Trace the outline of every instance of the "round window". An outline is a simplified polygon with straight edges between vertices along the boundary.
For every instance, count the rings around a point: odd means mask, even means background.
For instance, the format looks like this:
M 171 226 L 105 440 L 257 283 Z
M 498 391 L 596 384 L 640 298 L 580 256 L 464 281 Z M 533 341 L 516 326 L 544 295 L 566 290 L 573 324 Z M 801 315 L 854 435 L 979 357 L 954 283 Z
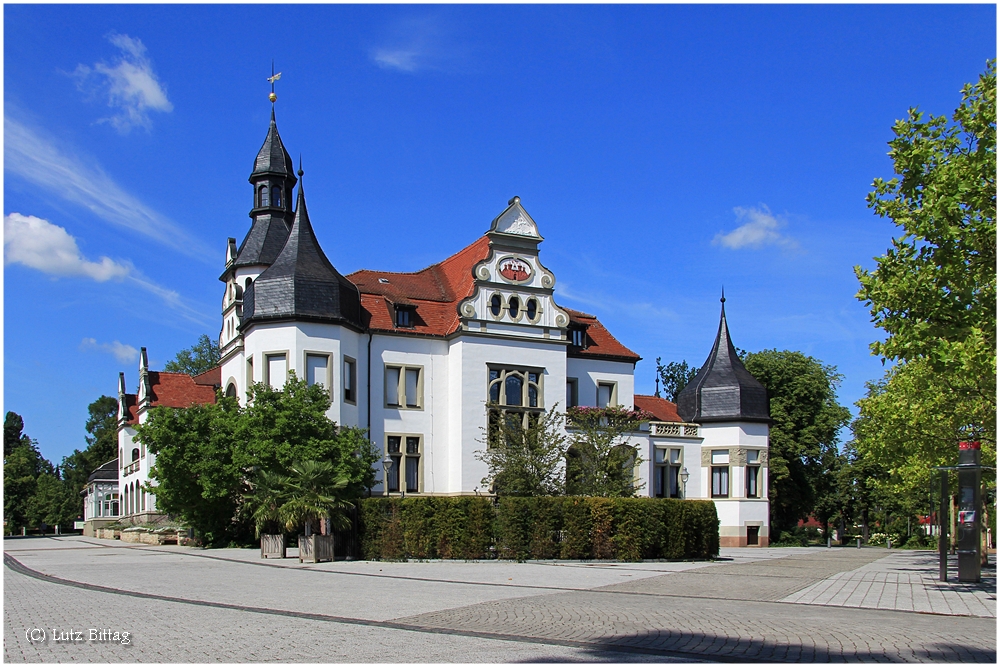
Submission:
M 536 299 L 532 298 L 527 301 L 526 306 L 526 314 L 529 320 L 534 321 L 538 314 L 538 303 Z
M 516 296 L 512 296 L 509 300 L 508 305 L 509 312 L 512 319 L 517 319 L 519 315 L 520 311 L 520 304 L 519 300 Z

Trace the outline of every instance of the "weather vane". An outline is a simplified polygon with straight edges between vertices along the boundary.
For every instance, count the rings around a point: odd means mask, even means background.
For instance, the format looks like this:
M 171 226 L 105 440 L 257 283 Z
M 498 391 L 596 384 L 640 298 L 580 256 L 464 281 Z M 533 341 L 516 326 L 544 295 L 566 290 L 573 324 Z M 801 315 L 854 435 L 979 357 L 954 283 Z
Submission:
M 281 76 L 281 72 L 274 73 L 274 63 L 272 59 L 272 75 L 267 79 L 271 85 L 271 91 L 269 95 L 269 99 L 273 104 L 276 100 L 277 96 L 274 91 L 274 85 L 275 81 L 279 80 Z

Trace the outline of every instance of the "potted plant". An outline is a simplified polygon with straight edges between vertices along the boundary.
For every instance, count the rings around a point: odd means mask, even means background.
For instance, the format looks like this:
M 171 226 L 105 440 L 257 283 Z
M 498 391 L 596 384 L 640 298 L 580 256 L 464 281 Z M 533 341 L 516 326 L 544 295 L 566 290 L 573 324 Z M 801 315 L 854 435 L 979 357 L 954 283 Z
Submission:
M 282 521 L 280 510 L 285 501 L 284 494 L 287 483 L 285 476 L 271 471 L 261 470 L 255 476 L 251 494 L 245 499 L 255 525 L 256 536 L 260 539 L 261 551 L 261 558 L 286 558 L 286 540 L 281 528 Z
M 334 537 L 326 530 L 328 523 L 335 523 L 339 527 L 346 527 L 348 522 L 344 512 L 351 504 L 342 497 L 350 481 L 346 475 L 337 474 L 332 463 L 317 461 L 303 461 L 292 464 L 289 469 L 286 500 L 279 510 L 289 528 L 300 525 L 304 526 L 304 534 L 299 535 L 299 562 L 311 562 L 332 561 L 334 557 Z M 322 532 L 318 535 L 313 531 L 318 523 Z

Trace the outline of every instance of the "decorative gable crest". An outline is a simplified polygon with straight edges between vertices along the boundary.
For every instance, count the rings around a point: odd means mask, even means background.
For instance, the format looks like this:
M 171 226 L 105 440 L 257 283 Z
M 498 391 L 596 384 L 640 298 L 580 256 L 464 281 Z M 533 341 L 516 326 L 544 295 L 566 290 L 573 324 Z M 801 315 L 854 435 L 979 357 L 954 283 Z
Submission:
M 492 222 L 489 234 L 495 233 L 526 237 L 539 241 L 542 240 L 536 224 L 520 203 L 520 198 L 516 196 L 510 200 L 507 208 L 498 216 Z

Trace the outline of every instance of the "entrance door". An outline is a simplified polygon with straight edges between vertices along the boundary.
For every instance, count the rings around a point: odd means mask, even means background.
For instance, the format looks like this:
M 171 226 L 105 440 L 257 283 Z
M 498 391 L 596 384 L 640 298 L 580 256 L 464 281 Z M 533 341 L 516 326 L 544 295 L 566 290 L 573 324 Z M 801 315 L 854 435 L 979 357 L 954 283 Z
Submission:
M 759 543 L 759 536 L 760 526 L 747 526 L 747 546 L 757 546 Z

